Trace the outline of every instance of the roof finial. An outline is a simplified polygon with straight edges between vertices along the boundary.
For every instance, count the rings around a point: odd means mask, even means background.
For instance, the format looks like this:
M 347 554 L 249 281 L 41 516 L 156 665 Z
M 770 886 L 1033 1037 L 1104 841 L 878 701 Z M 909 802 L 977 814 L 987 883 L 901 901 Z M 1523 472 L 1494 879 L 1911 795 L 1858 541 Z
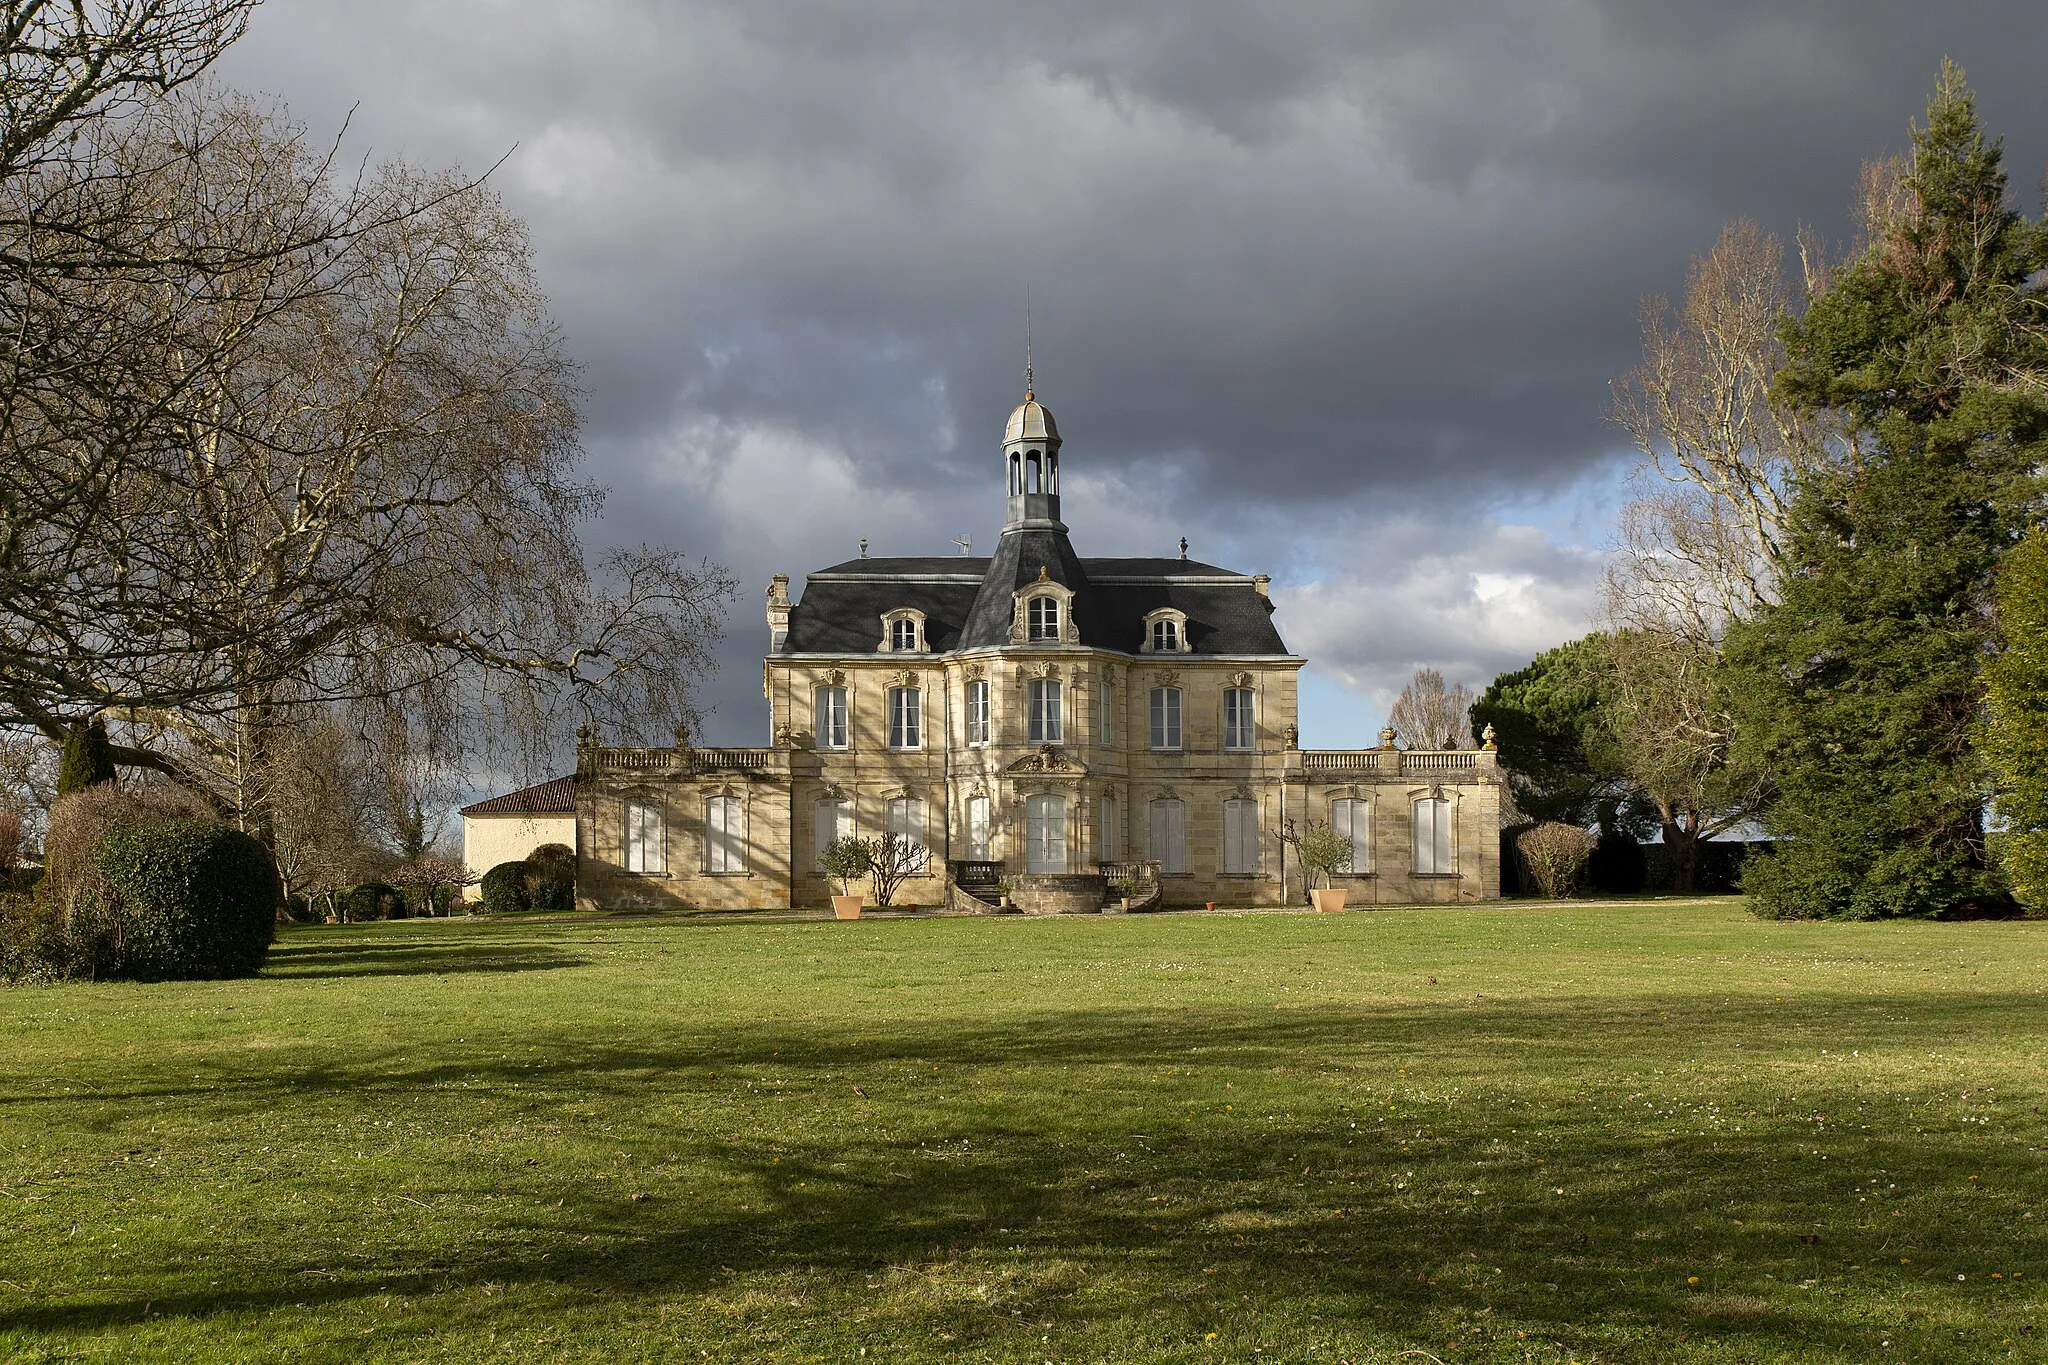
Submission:
M 1027 279 L 1026 294 L 1026 364 L 1025 370 L 1026 390 L 1025 399 L 1030 402 L 1034 396 L 1034 378 L 1031 341 L 1031 308 L 1030 285 Z
M 864 559 L 868 557 L 868 549 L 869 543 L 867 537 L 862 537 L 859 542 L 859 554 L 860 558 Z
M 1186 537 L 1182 536 L 1179 541 L 1180 559 L 1184 561 L 1188 558 L 1189 543 Z

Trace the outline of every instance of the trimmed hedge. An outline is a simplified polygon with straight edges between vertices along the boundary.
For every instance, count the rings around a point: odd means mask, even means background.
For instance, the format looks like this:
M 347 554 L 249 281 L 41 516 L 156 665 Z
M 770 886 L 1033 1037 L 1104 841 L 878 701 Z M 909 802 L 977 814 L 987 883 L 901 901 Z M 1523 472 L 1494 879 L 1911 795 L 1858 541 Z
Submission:
M 536 847 L 527 857 L 527 890 L 530 908 L 536 911 L 559 912 L 575 909 L 576 858 L 573 850 L 565 844 L 553 843 Z
M 1641 893 L 1647 884 L 1648 864 L 1642 847 L 1634 838 L 1616 831 L 1609 831 L 1601 835 L 1587 866 L 1586 877 L 1591 887 L 1604 894 L 1629 895 Z
M 403 899 L 393 887 L 379 882 L 369 882 L 352 887 L 340 893 L 337 899 L 340 918 L 345 922 L 368 922 L 405 917 Z
M 480 903 L 483 913 L 496 915 L 523 913 L 532 908 L 528 890 L 528 880 L 532 870 L 531 864 L 524 860 L 513 860 L 496 865 L 486 872 L 480 885 Z
M 146 827 L 110 830 L 96 860 L 105 885 L 105 913 L 116 944 L 108 974 L 143 981 L 220 978 L 252 975 L 261 968 L 273 938 L 281 888 L 272 859 L 260 840 L 228 826 L 196 821 L 178 821 Z

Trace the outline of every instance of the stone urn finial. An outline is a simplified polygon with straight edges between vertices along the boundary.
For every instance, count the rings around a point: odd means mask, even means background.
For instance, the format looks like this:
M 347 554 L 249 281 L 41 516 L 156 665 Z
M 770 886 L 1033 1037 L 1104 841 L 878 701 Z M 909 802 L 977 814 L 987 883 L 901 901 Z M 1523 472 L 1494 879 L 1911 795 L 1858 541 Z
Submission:
M 688 721 L 679 721 L 674 728 L 674 747 L 679 750 L 691 748 L 691 729 Z
M 1392 749 L 1396 747 L 1397 733 L 1393 726 L 1387 725 L 1382 728 L 1379 735 L 1381 749 Z
M 1481 736 L 1483 751 L 1493 751 L 1497 750 L 1495 727 L 1489 722 L 1484 726 Z
M 578 727 L 576 732 L 577 746 L 581 748 L 593 747 L 595 743 L 595 737 L 593 729 L 587 722 Z

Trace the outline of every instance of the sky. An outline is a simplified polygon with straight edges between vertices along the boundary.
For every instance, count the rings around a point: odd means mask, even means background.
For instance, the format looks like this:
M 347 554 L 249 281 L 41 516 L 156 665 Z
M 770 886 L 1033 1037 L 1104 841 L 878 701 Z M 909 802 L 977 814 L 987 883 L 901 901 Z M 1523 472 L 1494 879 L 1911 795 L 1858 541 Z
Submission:
M 1682 293 L 1688 264 L 1734 218 L 1844 241 L 1861 161 L 1905 148 L 1946 54 L 1967 68 L 1986 127 L 2004 136 L 2017 203 L 2038 214 L 2048 138 L 2040 0 L 1932 5 L 1922 0 L 1673 0 L 1669 3 L 1202 0 L 808 0 L 268 0 L 216 73 L 225 84 L 282 98 L 298 119 L 364 157 L 483 171 L 530 227 L 537 269 L 584 379 L 587 472 L 611 491 L 585 542 L 675 545 L 729 567 L 741 581 L 717 675 L 704 681 L 708 743 L 764 744 L 762 595 L 771 572 L 804 573 L 853 556 L 863 536 L 876 555 L 990 552 L 1003 516 L 1001 426 L 1022 393 L 1027 293 L 1038 391 L 1063 431 L 1064 513 L 1083 556 L 1175 554 L 1271 576 L 1283 638 L 1303 656 L 1302 742 L 1312 748 L 1369 745 L 1405 679 L 1425 665 L 1474 687 L 1597 625 L 1603 561 L 1637 456 L 1608 418 L 1608 382 L 1637 363 L 1642 300 Z

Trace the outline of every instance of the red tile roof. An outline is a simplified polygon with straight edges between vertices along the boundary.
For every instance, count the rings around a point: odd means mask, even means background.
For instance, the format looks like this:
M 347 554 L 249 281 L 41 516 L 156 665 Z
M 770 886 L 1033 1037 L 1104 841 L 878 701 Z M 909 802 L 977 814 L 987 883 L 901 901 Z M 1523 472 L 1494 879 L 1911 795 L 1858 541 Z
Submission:
M 564 776 L 522 789 L 490 798 L 461 808 L 460 813 L 463 817 L 516 814 L 537 815 L 569 815 L 575 812 L 575 790 L 573 778 Z

